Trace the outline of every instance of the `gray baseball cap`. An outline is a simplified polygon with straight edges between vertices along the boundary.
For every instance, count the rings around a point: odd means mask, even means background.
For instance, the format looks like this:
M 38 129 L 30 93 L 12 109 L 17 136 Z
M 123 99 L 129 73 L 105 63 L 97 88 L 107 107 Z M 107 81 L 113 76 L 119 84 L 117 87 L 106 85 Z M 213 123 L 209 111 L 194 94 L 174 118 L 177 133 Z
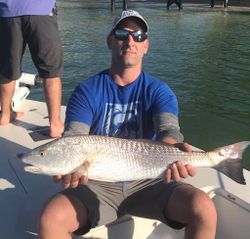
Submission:
M 110 32 L 111 32 L 116 28 L 119 23 L 125 19 L 130 18 L 134 18 L 138 19 L 141 24 L 142 28 L 145 32 L 148 32 L 149 27 L 146 21 L 140 14 L 140 13 L 134 10 L 126 10 L 122 11 L 121 15 L 116 17 L 113 23 L 113 24 L 112 28 Z

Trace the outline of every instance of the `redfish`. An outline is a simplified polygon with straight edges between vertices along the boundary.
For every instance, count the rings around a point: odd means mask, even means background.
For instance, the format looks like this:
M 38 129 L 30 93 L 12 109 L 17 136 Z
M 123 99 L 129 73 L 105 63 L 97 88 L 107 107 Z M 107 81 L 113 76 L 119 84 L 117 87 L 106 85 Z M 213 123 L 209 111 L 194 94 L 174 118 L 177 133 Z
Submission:
M 235 181 L 241 184 L 246 184 L 243 174 L 242 154 L 246 148 L 250 145 L 250 141 L 244 141 L 216 149 L 209 152 L 184 152 L 175 147 L 162 143 L 156 141 L 123 139 L 103 136 L 86 135 L 84 136 L 67 136 L 60 138 L 36 148 L 26 154 L 22 155 L 22 161 L 26 164 L 25 171 L 38 174 L 55 175 L 63 175 L 70 174 L 77 171 L 83 175 L 88 175 L 89 179 L 114 182 L 145 179 L 161 177 L 170 164 L 179 160 L 186 164 L 190 164 L 196 167 L 211 167 L 223 173 Z

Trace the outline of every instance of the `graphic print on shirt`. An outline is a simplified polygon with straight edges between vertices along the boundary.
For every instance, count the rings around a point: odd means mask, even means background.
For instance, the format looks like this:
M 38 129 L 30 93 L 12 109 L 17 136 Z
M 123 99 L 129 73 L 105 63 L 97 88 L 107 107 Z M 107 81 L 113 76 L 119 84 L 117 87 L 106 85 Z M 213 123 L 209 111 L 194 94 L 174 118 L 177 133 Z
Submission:
M 137 101 L 136 102 L 132 102 L 128 104 L 120 104 L 106 103 L 105 109 L 105 113 L 103 121 L 103 128 L 102 126 L 103 131 L 102 134 L 105 135 L 110 136 L 114 136 L 126 138 L 138 138 L 142 137 L 142 121 L 141 102 Z

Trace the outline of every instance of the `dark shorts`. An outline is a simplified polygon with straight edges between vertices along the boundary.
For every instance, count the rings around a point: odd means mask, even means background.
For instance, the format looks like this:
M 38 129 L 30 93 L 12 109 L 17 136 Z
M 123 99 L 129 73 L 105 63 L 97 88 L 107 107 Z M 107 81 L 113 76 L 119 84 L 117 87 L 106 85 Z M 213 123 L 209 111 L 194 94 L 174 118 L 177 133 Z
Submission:
M 0 18 L 0 82 L 6 82 L 17 79 L 21 76 L 22 70 L 21 64 L 26 45 L 29 47 L 32 59 L 37 69 L 39 77 L 44 78 L 60 77 L 63 72 L 63 52 L 60 39 L 56 18 L 55 16 L 20 16 L 22 17 L 4 18 Z
M 158 220 L 176 229 L 179 229 L 185 226 L 177 222 L 170 221 L 166 218 L 164 213 L 166 206 L 171 194 L 176 187 L 184 184 L 180 182 L 174 182 L 166 184 L 160 179 L 155 179 L 153 180 L 149 180 L 126 182 L 111 183 L 94 181 L 90 180 L 87 185 L 81 185 L 74 189 L 68 189 L 62 192 L 66 196 L 70 197 L 74 196 L 80 199 L 87 209 L 88 213 L 88 224 L 86 227 L 78 229 L 75 234 L 79 235 L 87 233 L 92 228 L 98 226 L 107 224 L 126 214 L 152 219 Z

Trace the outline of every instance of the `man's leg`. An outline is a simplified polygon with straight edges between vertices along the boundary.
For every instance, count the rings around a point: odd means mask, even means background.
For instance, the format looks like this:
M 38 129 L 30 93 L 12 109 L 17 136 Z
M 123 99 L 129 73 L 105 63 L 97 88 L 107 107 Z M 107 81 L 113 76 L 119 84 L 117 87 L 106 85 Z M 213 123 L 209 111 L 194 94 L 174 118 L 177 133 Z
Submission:
M 217 215 L 215 207 L 212 201 L 206 193 L 200 190 L 189 185 L 183 185 L 176 188 L 173 192 L 169 200 L 165 211 L 166 217 L 172 221 L 179 222 L 186 225 L 185 232 L 185 239 L 213 239 L 215 238 L 217 219 Z
M 117 219 L 117 207 L 122 200 L 122 185 L 119 183 L 112 183 L 100 182 L 89 180 L 87 185 L 80 185 L 76 188 L 70 188 L 57 195 L 48 202 L 41 214 L 39 222 L 39 234 L 41 239 L 49 239 L 53 238 L 68 239 L 73 232 L 76 235 L 82 235 L 87 233 L 91 228 L 109 223 Z
M 184 9 L 183 8 L 182 0 L 178 0 L 176 3 L 179 9 L 180 10 Z
M 211 3 L 210 4 L 213 9 L 215 2 L 215 1 L 216 0 L 211 0 Z
M 48 78 L 43 81 L 44 83 L 44 88 L 45 98 L 47 105 L 49 117 L 50 127 L 50 136 L 53 137 L 60 137 L 64 129 L 64 125 L 61 119 L 61 107 L 62 87 L 61 80 L 58 76 L 54 78 Z
M 171 1 L 173 0 L 167 0 L 167 9 L 169 9 L 173 2 Z
M 14 95 L 16 81 L 21 75 L 21 68 L 20 64 L 22 60 L 22 56 L 25 49 L 25 42 L 23 38 L 22 27 L 22 17 L 15 17 L 11 18 L 0 18 L 0 73 L 0 103 L 1 107 L 0 120 L 0 125 L 5 125 L 9 123 L 17 118 L 21 118 L 23 116 L 23 112 L 13 112 L 11 105 L 13 95 Z
M 50 127 L 50 137 L 60 137 L 64 129 L 64 127 L 61 118 L 61 103 L 62 91 L 61 76 L 63 72 L 63 50 L 61 44 L 60 38 L 57 25 L 56 17 L 46 16 L 31 16 L 25 19 L 26 25 L 25 31 L 28 37 L 28 45 L 31 53 L 32 59 L 38 71 L 39 77 L 43 79 L 44 84 L 44 91 L 45 99 L 47 104 L 49 117 Z
M 13 95 L 14 95 L 15 85 L 16 82 L 14 80 L 7 83 L 4 83 L 0 84 L 0 102 L 1 106 L 0 121 L 0 125 L 5 125 L 18 118 L 20 118 L 23 116 L 23 112 L 16 112 L 12 111 L 11 103 Z
M 87 211 L 85 207 L 81 201 L 77 198 L 72 195 L 70 199 L 64 195 L 59 194 L 50 201 L 45 207 L 41 215 L 39 222 L 39 235 L 41 239 L 53 239 L 57 238 L 64 239 L 71 239 L 71 234 L 75 231 L 80 227 L 85 225 L 87 221 Z

